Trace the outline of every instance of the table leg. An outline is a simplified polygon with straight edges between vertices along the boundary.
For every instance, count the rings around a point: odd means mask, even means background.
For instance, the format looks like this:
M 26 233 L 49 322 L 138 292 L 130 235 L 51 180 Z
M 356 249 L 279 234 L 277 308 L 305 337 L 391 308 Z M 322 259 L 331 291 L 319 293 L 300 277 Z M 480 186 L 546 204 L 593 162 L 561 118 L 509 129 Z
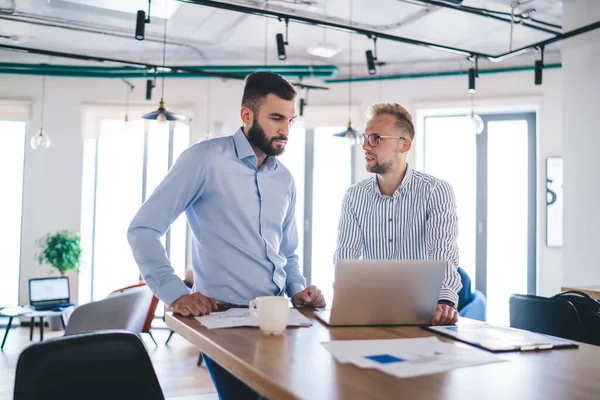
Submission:
M 40 317 L 40 342 L 44 341 L 43 340 L 44 326 L 44 321 L 43 317 Z
M 30 326 L 30 341 L 34 340 L 33 339 L 33 334 L 34 328 L 35 318 L 32 317 L 31 319 Z
M 9 317 L 9 321 L 7 326 L 6 329 L 2 343 L 0 347 L 0 350 L 3 350 L 10 328 L 11 330 L 12 322 L 14 317 L 10 316 L 12 317 Z

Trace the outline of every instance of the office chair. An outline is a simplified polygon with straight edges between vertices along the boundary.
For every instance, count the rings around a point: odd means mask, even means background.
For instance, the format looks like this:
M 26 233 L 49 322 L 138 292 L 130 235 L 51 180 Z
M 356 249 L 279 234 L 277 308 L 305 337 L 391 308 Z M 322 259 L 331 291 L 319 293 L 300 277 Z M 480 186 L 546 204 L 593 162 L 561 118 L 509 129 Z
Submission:
M 164 400 L 164 396 L 149 357 L 141 340 L 131 332 L 113 330 L 60 337 L 31 345 L 22 352 L 19 358 L 16 371 L 14 393 L 14 400 L 60 399 L 65 400 L 86 399 L 97 400 L 101 399 L 124 400 L 137 399 Z
M 532 295 L 513 294 L 509 299 L 510 317 L 510 326 L 516 328 L 522 329 L 563 338 L 593 344 L 579 316 L 576 308 L 571 302 L 558 298 L 548 298 Z
M 484 294 L 480 290 L 471 291 L 471 280 L 468 274 L 460 267 L 458 267 L 458 271 L 461 278 L 462 287 L 458 294 L 459 300 L 458 306 L 457 308 L 460 316 L 477 320 L 484 321 L 486 320 L 486 299 Z
M 472 294 L 471 300 L 461 308 L 459 310 L 459 315 L 463 317 L 469 318 L 481 321 L 486 321 L 486 299 L 484 294 L 480 290 L 475 290 Z
M 153 294 L 147 286 L 143 285 L 118 292 L 114 292 L 104 299 L 97 301 L 81 305 L 74 310 L 69 319 L 65 332 L 65 336 L 103 330 L 110 330 L 115 329 L 128 331 L 139 335 L 142 331 L 147 319 L 149 307 L 153 301 Z

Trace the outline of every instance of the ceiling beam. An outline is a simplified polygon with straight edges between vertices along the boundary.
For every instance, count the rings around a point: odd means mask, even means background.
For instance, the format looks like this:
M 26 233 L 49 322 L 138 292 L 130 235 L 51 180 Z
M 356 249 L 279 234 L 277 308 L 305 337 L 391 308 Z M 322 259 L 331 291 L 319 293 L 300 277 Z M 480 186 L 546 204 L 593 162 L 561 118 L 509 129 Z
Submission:
M 369 37 L 375 37 L 382 39 L 435 49 L 459 55 L 483 58 L 493 57 L 492 55 L 428 42 L 400 36 L 392 35 L 377 31 L 353 26 L 343 23 L 326 21 L 315 18 L 300 15 L 289 12 L 284 12 L 243 5 L 228 3 L 220 1 L 206 0 L 178 0 L 182 2 L 205 6 L 248 14 L 285 20 L 333 29 L 352 32 Z
M 505 18 L 495 14 L 493 11 L 471 7 L 434 0 L 416 0 L 422 3 L 434 6 L 450 9 L 457 11 L 471 14 L 509 23 L 513 23 L 510 18 Z M 527 22 L 522 21 L 517 24 L 536 30 L 550 34 L 555 35 L 555 36 L 561 34 L 561 31 L 557 31 Z M 546 23 L 540 21 L 541 24 L 551 25 Z
M 285 21 L 290 21 L 350 32 L 374 38 L 382 39 L 414 45 L 465 56 L 471 59 L 479 58 L 497 62 L 534 50 L 546 45 L 553 43 L 591 31 L 600 27 L 600 21 L 585 26 L 565 33 L 560 33 L 548 39 L 528 45 L 516 50 L 506 53 L 495 55 L 418 40 L 384 33 L 357 27 L 347 24 L 328 21 L 296 14 L 289 12 L 284 12 L 227 2 L 212 0 L 177 0 L 182 2 L 260 16 L 274 18 Z
M 495 62 L 500 62 L 512 57 L 522 54 L 533 49 L 537 49 L 557 42 L 583 34 L 600 28 L 600 21 L 595 22 L 570 31 L 545 40 L 539 42 L 531 45 L 525 46 L 521 48 L 490 58 L 490 61 Z
M 160 69 L 169 70 L 172 72 L 185 72 L 194 75 L 209 77 L 217 77 L 227 79 L 242 80 L 245 78 L 238 75 L 215 72 L 208 72 L 203 70 L 184 67 L 182 66 L 164 66 L 155 64 L 103 57 L 86 55 L 55 51 L 5 44 L 0 44 L 0 49 L 10 50 L 24 53 L 71 59 L 98 62 L 110 62 L 147 68 L 157 71 Z M 156 72 L 156 76 L 160 76 L 162 72 Z

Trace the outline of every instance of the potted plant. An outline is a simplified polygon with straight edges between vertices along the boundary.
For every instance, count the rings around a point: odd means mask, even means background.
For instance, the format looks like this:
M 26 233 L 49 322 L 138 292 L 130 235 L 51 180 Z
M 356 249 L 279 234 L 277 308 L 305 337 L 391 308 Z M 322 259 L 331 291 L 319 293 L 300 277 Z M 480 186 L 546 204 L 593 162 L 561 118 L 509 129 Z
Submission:
M 54 233 L 48 234 L 38 240 L 37 243 L 41 250 L 36 256 L 40 265 L 45 264 L 55 268 L 63 277 L 68 270 L 75 270 L 79 273 L 82 251 L 80 245 L 80 235 L 66 230 L 60 230 Z
M 40 265 L 46 264 L 56 270 L 64 277 L 67 271 L 74 270 L 78 272 L 81 264 L 82 251 L 80 245 L 80 235 L 66 230 L 60 230 L 56 232 L 48 234 L 36 241 L 41 251 L 36 256 Z M 59 316 L 53 316 L 48 319 L 48 325 L 51 330 L 62 330 L 62 323 Z

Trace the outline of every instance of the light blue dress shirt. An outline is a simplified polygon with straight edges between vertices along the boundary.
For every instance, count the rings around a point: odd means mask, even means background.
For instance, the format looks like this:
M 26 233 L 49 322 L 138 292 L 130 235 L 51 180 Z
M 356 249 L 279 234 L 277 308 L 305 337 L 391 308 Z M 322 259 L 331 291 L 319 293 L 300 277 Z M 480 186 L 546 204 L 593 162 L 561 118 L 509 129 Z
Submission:
M 289 294 L 290 298 L 305 288 L 306 282 L 300 272 L 297 255 L 298 235 L 295 220 L 296 189 L 291 173 L 274 157 L 268 157 L 261 168 L 257 170 L 257 157 L 244 134 L 240 128 L 234 135 L 206 140 L 193 145 L 183 152 L 161 183 L 141 207 L 128 228 L 128 238 L 135 259 L 146 283 L 156 296 L 168 305 L 190 291 L 174 272 L 160 239 L 181 213 L 185 211 L 192 233 L 192 264 L 195 277 L 194 290 L 216 299 L 218 303 L 246 305 L 257 296 Z

